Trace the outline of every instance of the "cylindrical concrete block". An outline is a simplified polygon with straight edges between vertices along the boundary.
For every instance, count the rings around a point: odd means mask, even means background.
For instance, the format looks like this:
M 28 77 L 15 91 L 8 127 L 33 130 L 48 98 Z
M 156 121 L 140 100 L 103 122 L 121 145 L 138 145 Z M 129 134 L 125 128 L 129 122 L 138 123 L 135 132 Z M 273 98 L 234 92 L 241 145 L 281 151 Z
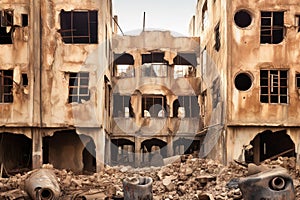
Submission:
M 148 177 L 141 177 L 139 178 L 127 178 L 123 180 L 124 200 L 151 200 L 153 199 L 152 188 L 152 178 Z

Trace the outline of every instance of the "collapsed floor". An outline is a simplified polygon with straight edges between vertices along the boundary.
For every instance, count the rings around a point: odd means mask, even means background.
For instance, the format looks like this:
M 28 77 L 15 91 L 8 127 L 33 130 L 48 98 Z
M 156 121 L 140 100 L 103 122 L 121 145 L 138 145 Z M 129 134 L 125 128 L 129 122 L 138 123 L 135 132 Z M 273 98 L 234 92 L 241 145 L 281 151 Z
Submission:
M 191 156 L 186 159 L 181 159 L 162 167 L 155 167 L 135 169 L 128 166 L 108 167 L 103 171 L 99 173 L 95 173 L 91 175 L 79 175 L 70 171 L 53 169 L 56 175 L 62 192 L 60 199 L 85 199 L 90 195 L 98 199 L 116 199 L 114 197 L 123 195 L 122 180 L 127 177 L 142 176 L 150 176 L 153 180 L 153 195 L 154 199 L 190 199 L 199 200 L 212 198 L 217 200 L 228 199 L 242 199 L 242 194 L 239 188 L 229 187 L 230 180 L 241 177 L 246 177 L 248 173 L 248 169 L 235 163 L 225 166 L 213 160 L 194 158 Z M 30 199 L 23 190 L 25 181 L 32 172 L 28 172 L 22 175 L 20 174 L 6 178 L 0 178 L 0 199 L 15 199 L 12 197 L 23 197 L 19 199 Z M 278 165 L 287 169 L 293 181 L 296 194 L 296 199 L 300 199 L 300 168 L 296 166 L 294 158 L 284 158 L 280 157 L 274 161 L 266 160 L 263 164 L 273 168 Z M 52 165 L 44 165 L 43 168 L 52 168 Z M 10 198 L 6 198 L 10 195 Z

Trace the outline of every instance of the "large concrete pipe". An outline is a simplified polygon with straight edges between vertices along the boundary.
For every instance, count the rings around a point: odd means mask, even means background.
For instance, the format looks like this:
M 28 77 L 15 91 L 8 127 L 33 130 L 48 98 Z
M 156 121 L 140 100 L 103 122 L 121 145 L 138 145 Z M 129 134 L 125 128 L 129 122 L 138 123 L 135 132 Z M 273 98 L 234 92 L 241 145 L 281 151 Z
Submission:
M 39 169 L 31 173 L 29 176 L 25 181 L 25 190 L 33 200 L 54 200 L 59 198 L 60 192 L 60 188 L 53 170 L 47 169 Z

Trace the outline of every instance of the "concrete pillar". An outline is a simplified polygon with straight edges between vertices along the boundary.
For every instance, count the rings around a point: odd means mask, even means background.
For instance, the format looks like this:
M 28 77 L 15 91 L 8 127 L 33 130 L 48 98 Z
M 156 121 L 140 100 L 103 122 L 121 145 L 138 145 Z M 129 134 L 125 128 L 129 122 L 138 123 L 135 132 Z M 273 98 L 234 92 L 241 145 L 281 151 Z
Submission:
M 32 168 L 34 169 L 42 167 L 43 159 L 42 154 L 43 156 L 42 147 L 42 134 L 41 129 L 37 128 L 33 128 L 32 131 Z
M 141 152 L 140 154 L 141 150 L 141 138 L 137 137 L 135 137 L 135 167 L 140 167 L 141 165 L 141 160 L 142 162 L 141 157 Z
M 109 137 L 110 136 L 106 136 L 105 147 L 105 163 L 109 165 L 111 164 L 111 141 Z
M 94 138 L 95 138 L 96 154 L 96 172 L 99 172 L 103 170 L 104 169 L 105 155 L 105 137 L 106 133 L 105 133 L 104 129 L 100 129 L 98 133 L 95 134 Z
M 254 145 L 253 149 L 254 153 L 253 151 L 254 155 L 254 163 L 258 165 L 260 162 L 260 136 L 258 137 L 254 140 Z
M 167 156 L 170 157 L 174 155 L 173 144 L 173 136 L 168 136 L 167 139 Z

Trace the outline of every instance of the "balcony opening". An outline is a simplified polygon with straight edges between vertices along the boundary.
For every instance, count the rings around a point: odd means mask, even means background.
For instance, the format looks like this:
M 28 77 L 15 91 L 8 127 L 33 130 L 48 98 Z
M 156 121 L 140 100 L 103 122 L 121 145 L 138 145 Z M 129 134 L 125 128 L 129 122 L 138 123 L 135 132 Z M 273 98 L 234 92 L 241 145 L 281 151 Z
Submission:
M 166 101 L 166 97 L 161 95 L 144 95 L 142 98 L 142 117 L 146 117 L 144 118 L 151 117 L 167 117 L 168 115 L 167 105 Z
M 168 69 L 168 63 L 165 59 L 164 61 L 164 53 L 162 52 L 153 52 L 149 54 L 142 54 L 142 77 L 167 77 Z
M 258 164 L 263 161 L 267 159 L 273 160 L 278 158 L 279 156 L 286 157 L 295 157 L 296 153 L 295 152 L 295 145 L 289 135 L 287 135 L 286 130 L 279 131 L 275 132 L 269 131 L 271 130 L 266 130 L 266 131 L 259 133 L 250 143 L 244 152 L 245 159 L 246 163 L 250 163 L 255 162 L 253 163 Z
M 262 11 L 261 14 L 261 28 L 260 43 L 262 44 L 267 43 L 272 44 L 276 44 L 281 43 L 284 37 L 284 12 L 268 12 Z
M 145 165 L 158 166 L 162 166 L 163 164 L 163 158 L 166 158 L 167 156 L 167 147 L 166 149 L 167 143 L 162 140 L 156 138 L 152 138 L 144 141 L 141 143 L 141 147 L 143 151 L 143 159 L 142 159 Z
M 194 154 L 198 153 L 200 149 L 200 140 L 193 140 L 184 138 L 180 138 L 173 142 L 173 145 L 174 155 Z
M 134 155 L 134 151 L 135 143 L 127 139 L 112 139 L 111 142 L 111 159 L 112 165 L 134 165 L 134 159 L 135 159 Z
M 251 75 L 250 77 L 250 74 L 246 73 L 241 73 L 237 74 L 234 80 L 235 85 L 236 89 L 240 90 L 241 91 L 246 91 L 250 89 L 252 85 L 252 81 L 253 82 Z
M 115 93 L 114 95 L 113 93 L 113 117 L 126 117 L 124 118 L 134 117 L 133 109 L 132 106 L 131 101 L 131 97 L 126 95 L 120 95 L 119 93 Z
M 122 78 L 127 78 L 134 77 L 135 75 L 134 64 L 134 60 L 132 55 L 125 53 L 123 54 L 114 54 L 114 73 L 115 77 Z
M 61 27 L 60 31 L 59 31 L 62 37 L 64 43 L 79 44 L 94 44 L 98 43 L 98 11 L 66 11 L 62 10 L 60 14 L 60 21 Z
M 73 130 L 66 130 L 64 131 L 59 131 L 55 132 L 53 136 L 47 136 L 43 138 L 43 164 L 51 163 L 55 168 L 62 169 L 66 169 L 71 170 L 75 172 L 85 172 L 83 171 L 96 172 L 96 153 L 95 144 L 92 138 L 88 136 L 84 135 L 79 135 Z
M 237 11 L 234 16 L 234 20 L 236 25 L 241 28 L 245 28 L 249 26 L 250 25 L 252 21 L 252 17 L 249 11 L 244 9 L 240 9 L 242 10 Z
M 196 68 L 197 64 L 196 55 L 195 53 L 178 53 L 178 54 L 174 59 L 174 78 L 187 77 L 195 77 L 196 75 Z
M 182 118 L 186 118 L 199 117 L 200 115 L 200 108 L 198 102 L 198 97 L 196 96 L 178 96 L 178 100 L 177 98 L 173 103 L 173 116 L 175 117 Z
M 8 174 L 12 175 L 13 174 L 24 172 L 30 170 L 32 165 L 32 140 L 27 137 L 24 135 L 20 134 L 16 134 L 4 132 L 5 133 L 0 133 L 0 164 L 3 164 L 5 170 L 3 170 L 9 174 L 4 173 L 4 177 L 8 176 Z
M 13 43 L 12 41 L 13 25 L 14 21 L 13 23 L 14 14 L 13 16 L 13 10 L 9 9 L 0 11 L 0 24 L 1 22 L 0 31 L 0 44 L 11 44 Z

